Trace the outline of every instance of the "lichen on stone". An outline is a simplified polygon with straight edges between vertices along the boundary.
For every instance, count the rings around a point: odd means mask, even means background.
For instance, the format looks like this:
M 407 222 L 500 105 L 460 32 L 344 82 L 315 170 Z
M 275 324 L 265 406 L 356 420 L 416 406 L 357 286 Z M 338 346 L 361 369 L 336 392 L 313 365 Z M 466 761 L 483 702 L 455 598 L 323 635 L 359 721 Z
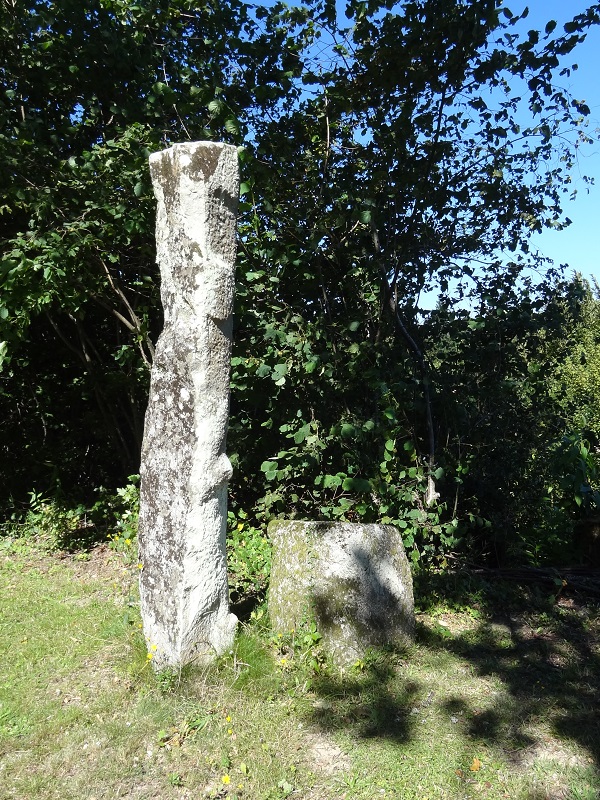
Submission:
M 268 601 L 269 614 L 274 631 L 284 633 L 302 624 L 315 625 L 322 637 L 322 645 L 340 665 L 352 663 L 370 648 L 405 642 L 411 638 L 414 630 L 414 606 L 411 574 L 399 531 L 390 526 L 276 520 L 269 525 L 269 534 L 273 542 L 273 561 Z

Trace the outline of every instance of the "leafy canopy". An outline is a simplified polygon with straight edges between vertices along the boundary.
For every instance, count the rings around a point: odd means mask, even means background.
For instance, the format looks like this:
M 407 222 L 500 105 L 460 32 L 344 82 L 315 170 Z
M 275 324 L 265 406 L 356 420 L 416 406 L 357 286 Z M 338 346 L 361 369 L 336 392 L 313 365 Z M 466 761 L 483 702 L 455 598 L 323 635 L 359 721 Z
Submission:
M 314 0 L 299 6 L 155 0 L 139 5 L 129 0 L 58 1 L 0 5 L 1 72 L 0 113 L 0 360 L 0 403 L 8 424 L 0 444 L 8 475 L 6 494 L 22 495 L 34 483 L 49 488 L 113 484 L 136 470 L 150 362 L 161 322 L 153 241 L 154 205 L 147 170 L 147 154 L 178 140 L 215 138 L 238 144 L 243 171 L 230 446 L 238 468 L 232 489 L 234 514 L 246 507 L 258 517 L 281 513 L 396 521 L 418 554 L 452 548 L 463 531 L 486 517 L 493 471 L 481 466 L 479 487 L 462 488 L 476 453 L 482 466 L 501 456 L 503 486 L 534 486 L 531 455 L 537 448 L 524 446 L 510 464 L 512 432 L 481 423 L 478 414 L 545 430 L 555 440 L 566 424 L 558 397 L 537 415 L 530 397 L 543 395 L 543 382 L 527 370 L 529 360 L 558 357 L 561 326 L 577 315 L 577 289 L 560 284 L 558 274 L 529 248 L 532 231 L 566 225 L 562 201 L 573 193 L 570 174 L 580 148 L 591 141 L 585 125 L 589 107 L 562 87 L 573 68 L 571 54 L 600 16 L 598 3 L 560 29 L 550 20 L 543 31 L 527 31 L 526 16 L 490 0 L 348 1 L 343 19 L 334 2 Z M 439 294 L 439 309 L 427 313 L 422 298 L 432 288 Z M 464 366 L 461 379 L 452 368 L 453 359 Z M 472 316 L 461 310 L 460 300 L 469 300 Z M 545 276 L 535 286 L 531 267 Z

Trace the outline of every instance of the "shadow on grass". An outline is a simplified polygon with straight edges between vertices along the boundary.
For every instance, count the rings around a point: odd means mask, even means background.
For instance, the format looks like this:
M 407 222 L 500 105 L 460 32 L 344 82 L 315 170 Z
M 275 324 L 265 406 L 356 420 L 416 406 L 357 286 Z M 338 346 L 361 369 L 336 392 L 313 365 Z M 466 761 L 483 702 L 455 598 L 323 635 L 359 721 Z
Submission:
M 314 686 L 321 698 L 311 720 L 327 730 L 343 728 L 356 738 L 381 737 L 400 743 L 410 740 L 420 711 L 428 702 L 455 719 L 466 741 L 500 748 L 507 763 L 517 766 L 527 757 L 535 757 L 537 747 L 544 748 L 549 757 L 560 757 L 561 740 L 579 746 L 584 760 L 600 771 L 600 612 L 597 603 L 583 603 L 580 598 L 561 598 L 558 603 L 541 589 L 471 580 L 468 587 L 462 581 L 462 595 L 447 582 L 455 579 L 438 576 L 437 585 L 429 588 L 439 610 L 441 599 L 450 597 L 450 608 L 465 611 L 474 608 L 479 620 L 463 614 L 470 622 L 465 628 L 440 626 L 432 617 L 417 626 L 415 651 L 404 656 L 395 653 L 381 653 L 366 663 L 363 673 L 337 677 L 321 677 Z M 428 658 L 447 655 L 450 668 L 501 682 L 501 690 L 479 703 L 476 694 L 459 693 L 449 680 L 446 686 L 435 686 L 435 696 L 427 682 Z M 414 658 L 421 663 L 421 682 L 403 680 L 403 666 Z
M 106 528 L 91 524 L 78 526 L 75 530 L 68 530 L 57 537 L 56 548 L 70 554 L 90 552 L 95 548 L 108 542 L 108 532 Z
M 316 703 L 312 713 L 313 721 L 325 730 L 351 729 L 354 734 L 363 738 L 385 737 L 400 743 L 408 741 L 413 733 L 411 711 L 421 693 L 422 686 L 416 681 L 405 681 L 399 686 L 397 677 L 398 659 L 396 654 L 383 652 L 368 660 L 356 673 L 346 675 L 342 679 L 325 674 L 318 678 L 314 688 L 322 700 Z
M 582 603 L 581 598 L 565 597 L 555 601 L 545 589 L 481 583 L 479 601 L 486 618 L 473 629 L 447 638 L 432 629 L 422 630 L 422 639 L 428 647 L 445 649 L 472 665 L 477 676 L 494 676 L 502 682 L 505 692 L 487 712 L 482 714 L 464 704 L 463 714 L 469 721 L 466 732 L 473 740 L 498 743 L 507 751 L 516 745 L 515 759 L 520 749 L 537 743 L 531 733 L 532 726 L 541 721 L 547 725 L 551 736 L 574 742 L 586 751 L 600 770 L 600 620 L 597 603 Z M 455 707 L 460 701 L 449 698 L 447 702 Z

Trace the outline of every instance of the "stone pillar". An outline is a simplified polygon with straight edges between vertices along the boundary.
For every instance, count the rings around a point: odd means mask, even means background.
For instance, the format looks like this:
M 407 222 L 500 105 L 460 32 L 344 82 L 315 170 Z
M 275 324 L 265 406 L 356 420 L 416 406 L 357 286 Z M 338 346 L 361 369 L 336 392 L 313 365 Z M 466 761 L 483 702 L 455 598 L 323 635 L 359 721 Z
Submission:
M 229 380 L 234 286 L 235 230 L 239 185 L 237 152 L 234 146 L 208 142 L 178 144 L 150 156 L 150 170 L 157 203 L 157 258 L 161 273 L 161 295 L 164 312 L 164 329 L 157 342 L 142 449 L 139 531 L 141 608 L 144 632 L 155 667 L 178 666 L 196 660 L 205 661 L 227 650 L 232 645 L 237 619 L 229 611 L 226 551 L 227 483 L 231 476 L 231 465 L 225 453 L 229 408 Z

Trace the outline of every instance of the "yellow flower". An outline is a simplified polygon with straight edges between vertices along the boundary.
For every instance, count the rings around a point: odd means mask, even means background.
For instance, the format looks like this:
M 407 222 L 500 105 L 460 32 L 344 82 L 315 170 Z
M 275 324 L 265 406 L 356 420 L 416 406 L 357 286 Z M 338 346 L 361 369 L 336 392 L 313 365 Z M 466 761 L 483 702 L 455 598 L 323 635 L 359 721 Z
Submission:
M 231 735 L 233 734 L 233 730 L 230 728 L 228 728 L 227 732 L 230 736 Z
M 152 653 L 148 653 L 146 657 L 148 661 L 149 660 L 152 660 L 153 656 L 153 654 Z
M 228 785 L 226 784 L 230 784 L 230 776 L 226 774 L 222 776 L 222 783 Z
M 229 714 L 226 718 L 226 722 L 231 722 L 231 717 Z
M 240 522 L 237 526 L 238 531 L 241 531 L 244 527 L 244 523 Z

